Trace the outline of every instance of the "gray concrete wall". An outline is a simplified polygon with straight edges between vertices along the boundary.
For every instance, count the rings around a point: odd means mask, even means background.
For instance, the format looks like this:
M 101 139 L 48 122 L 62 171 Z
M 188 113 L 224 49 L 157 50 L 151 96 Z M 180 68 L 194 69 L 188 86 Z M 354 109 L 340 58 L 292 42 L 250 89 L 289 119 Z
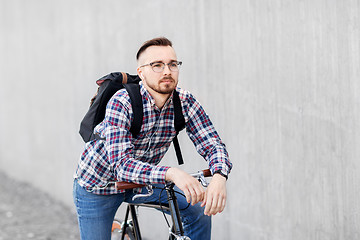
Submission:
M 360 95 L 360 2 L 356 0 L 287 0 L 179 1 L 64 0 L 60 1 L 32 0 L 1 0 L 0 5 L 0 127 L 0 169 L 15 178 L 27 181 L 71 206 L 72 175 L 83 146 L 77 133 L 80 121 L 96 88 L 93 80 L 109 72 L 120 70 L 135 73 L 135 51 L 144 40 L 163 35 L 173 40 L 178 57 L 185 62 L 181 72 L 181 86 L 190 90 L 200 99 L 228 147 L 234 167 L 228 183 L 228 204 L 224 213 L 214 218 L 214 239 L 286 240 L 291 239 L 337 240 L 360 239 L 360 190 Z M 185 169 L 190 171 L 205 166 L 183 133 L 181 140 L 186 162 Z M 174 154 L 170 151 L 164 164 L 174 164 Z M 147 231 L 155 226 L 143 222 Z M 144 212 L 143 218 L 151 218 L 152 213 Z M 152 238 L 158 238 L 157 231 L 151 231 Z

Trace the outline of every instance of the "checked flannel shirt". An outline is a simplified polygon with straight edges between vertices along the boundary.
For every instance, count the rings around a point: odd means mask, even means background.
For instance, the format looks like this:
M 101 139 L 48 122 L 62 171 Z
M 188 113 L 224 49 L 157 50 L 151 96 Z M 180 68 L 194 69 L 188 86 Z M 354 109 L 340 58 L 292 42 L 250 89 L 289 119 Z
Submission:
M 171 96 L 161 110 L 156 106 L 154 100 L 140 81 L 140 91 L 142 96 L 144 109 L 143 123 L 139 135 L 134 138 L 130 131 L 133 114 L 129 96 L 125 89 L 119 90 L 110 100 L 107 105 L 105 119 L 93 131 L 107 140 L 94 140 L 86 143 L 85 149 L 80 158 L 78 166 L 74 176 L 81 186 L 94 193 L 104 195 L 124 192 L 116 190 L 114 182 L 123 181 L 145 184 L 165 183 L 165 173 L 169 167 L 158 165 L 168 149 L 176 132 L 174 126 L 174 111 Z M 178 87 L 179 95 L 186 124 L 186 132 L 194 144 L 198 153 L 208 161 L 211 172 L 221 171 L 224 175 L 228 175 L 232 167 L 225 147 L 209 118 L 200 104 L 191 93 Z

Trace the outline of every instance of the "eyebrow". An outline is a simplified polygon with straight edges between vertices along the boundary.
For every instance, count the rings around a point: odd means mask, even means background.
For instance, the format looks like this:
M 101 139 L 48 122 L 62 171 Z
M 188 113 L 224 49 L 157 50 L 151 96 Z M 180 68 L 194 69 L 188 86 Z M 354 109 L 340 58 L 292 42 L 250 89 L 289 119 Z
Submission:
M 164 63 L 164 62 L 160 60 L 155 60 L 157 61 L 153 61 L 150 63 Z M 177 60 L 170 60 L 169 63 L 173 62 L 177 62 Z

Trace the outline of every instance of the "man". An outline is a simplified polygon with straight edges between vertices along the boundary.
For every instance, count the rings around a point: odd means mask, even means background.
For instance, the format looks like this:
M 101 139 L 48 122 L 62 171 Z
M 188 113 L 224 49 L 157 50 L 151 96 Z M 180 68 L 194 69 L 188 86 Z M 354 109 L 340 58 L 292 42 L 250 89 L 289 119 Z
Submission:
M 141 79 L 140 90 L 143 100 L 144 114 L 142 127 L 140 133 L 134 138 L 130 131 L 133 114 L 129 97 L 125 89 L 118 91 L 108 103 L 105 118 L 93 131 L 107 140 L 94 140 L 86 144 L 75 175 L 74 188 L 74 201 L 77 208 L 81 239 L 110 239 L 110 232 L 112 221 L 117 210 L 122 202 L 133 202 L 131 198 L 136 193 L 132 190 L 123 191 L 117 191 L 114 182 L 123 181 L 144 184 L 163 184 L 167 181 L 172 181 L 185 194 L 186 198 L 179 195 L 178 200 L 181 212 L 185 234 L 193 240 L 200 239 L 211 239 L 211 216 L 223 211 L 226 201 L 226 180 L 232 166 L 228 159 L 228 155 L 224 145 L 208 117 L 199 103 L 189 92 L 177 87 L 180 64 L 171 43 L 167 38 L 156 38 L 143 43 L 137 54 L 137 73 Z M 205 191 L 197 180 L 179 168 L 158 165 L 167 151 L 176 132 L 174 128 L 174 114 L 172 96 L 174 90 L 178 91 L 186 124 L 186 131 L 198 151 L 208 162 L 213 175 L 211 182 Z M 155 190 L 154 195 L 135 201 L 150 202 L 159 201 L 159 192 Z M 191 203 L 190 207 L 186 209 L 187 203 Z M 160 201 L 166 201 L 165 197 Z

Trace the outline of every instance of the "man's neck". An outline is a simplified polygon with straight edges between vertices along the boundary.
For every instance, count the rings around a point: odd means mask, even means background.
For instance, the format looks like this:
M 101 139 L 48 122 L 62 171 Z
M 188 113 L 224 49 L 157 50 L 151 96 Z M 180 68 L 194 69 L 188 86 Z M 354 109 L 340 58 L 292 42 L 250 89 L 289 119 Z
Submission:
M 155 102 L 155 104 L 159 109 L 163 109 L 162 108 L 165 104 L 171 95 L 171 93 L 167 94 L 162 94 L 157 92 L 152 89 L 145 86 L 150 94 L 153 98 Z

